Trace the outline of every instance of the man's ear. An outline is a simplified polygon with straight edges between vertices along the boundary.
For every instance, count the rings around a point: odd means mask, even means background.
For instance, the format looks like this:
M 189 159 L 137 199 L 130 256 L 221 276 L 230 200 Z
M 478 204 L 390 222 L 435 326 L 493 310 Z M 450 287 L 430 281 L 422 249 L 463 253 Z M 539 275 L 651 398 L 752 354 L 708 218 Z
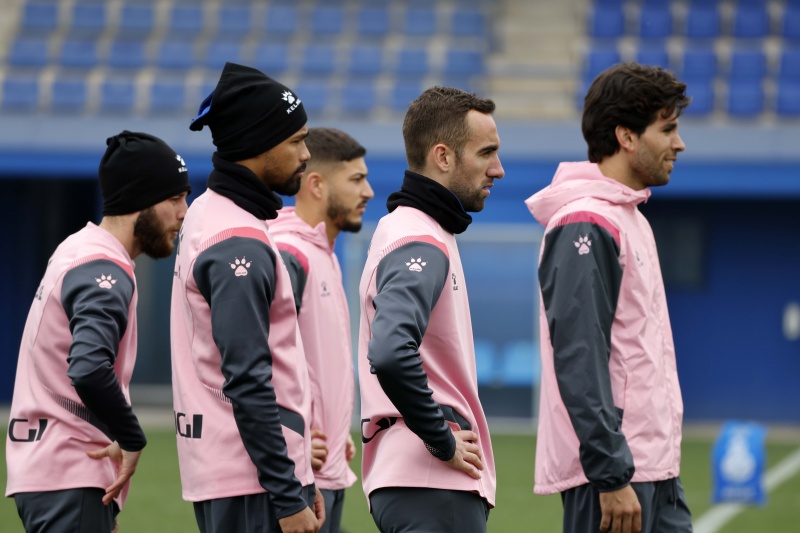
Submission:
M 633 131 L 626 127 L 619 125 L 617 125 L 615 129 L 615 134 L 618 142 L 621 149 L 627 152 L 633 152 L 635 149 L 638 136 Z
M 314 198 L 319 199 L 323 198 L 326 181 L 323 175 L 318 172 L 311 172 L 303 176 L 304 186 Z
M 454 152 L 447 146 L 445 144 L 439 143 L 432 148 L 430 154 L 430 158 L 433 164 L 440 172 L 445 173 L 449 172 L 452 168 L 455 158 Z

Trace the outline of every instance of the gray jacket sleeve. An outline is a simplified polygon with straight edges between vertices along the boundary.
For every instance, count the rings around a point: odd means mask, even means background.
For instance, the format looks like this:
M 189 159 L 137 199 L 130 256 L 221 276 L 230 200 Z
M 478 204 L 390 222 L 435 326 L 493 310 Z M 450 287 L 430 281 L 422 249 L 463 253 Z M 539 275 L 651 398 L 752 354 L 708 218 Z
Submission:
M 455 454 L 456 446 L 454 437 L 439 405 L 433 398 L 419 352 L 419 347 L 427 329 L 430 316 L 447 280 L 449 272 L 449 260 L 439 248 L 428 243 L 412 242 L 398 248 L 385 256 L 377 266 L 376 281 L 377 291 L 373 302 L 375 313 L 372 324 L 372 336 L 368 346 L 368 357 L 371 367 L 385 393 L 398 410 L 407 426 L 421 439 L 432 454 L 442 460 L 449 460 Z
M 67 317 L 72 338 L 69 353 L 67 374 L 74 388 L 91 415 L 88 420 L 126 451 L 138 451 L 145 447 L 146 439 L 138 420 L 123 393 L 114 369 L 120 342 L 127 328 L 129 307 L 135 288 L 133 280 L 119 265 L 109 260 L 96 260 L 81 265 L 67 272 L 62 283 L 61 301 Z
M 554 366 L 559 390 L 580 443 L 580 459 L 586 478 L 601 491 L 617 490 L 628 484 L 634 472 L 632 455 L 621 429 L 623 413 L 613 402 L 609 366 L 611 347 L 611 330 L 621 286 L 622 270 L 619 260 L 619 246 L 610 233 L 600 226 L 589 222 L 576 222 L 553 228 L 546 236 L 539 271 L 539 279 L 554 356 Z
M 212 246 L 199 255 L 193 267 L 193 274 L 199 290 L 210 306 L 212 335 L 221 355 L 221 370 L 224 377 L 223 392 L 232 404 L 234 417 L 245 448 L 256 467 L 260 484 L 265 487 L 280 519 L 303 510 L 307 505 L 302 496 L 302 486 L 294 474 L 294 464 L 289 456 L 282 430 L 278 403 L 272 381 L 272 356 L 268 343 L 270 324 L 270 307 L 276 291 L 276 256 L 271 247 L 259 240 L 241 237 L 232 237 Z
M 308 276 L 305 270 L 297 257 L 290 252 L 281 250 L 280 253 L 288 270 L 291 281 L 296 310 L 299 313 L 302 306 L 302 300 Z

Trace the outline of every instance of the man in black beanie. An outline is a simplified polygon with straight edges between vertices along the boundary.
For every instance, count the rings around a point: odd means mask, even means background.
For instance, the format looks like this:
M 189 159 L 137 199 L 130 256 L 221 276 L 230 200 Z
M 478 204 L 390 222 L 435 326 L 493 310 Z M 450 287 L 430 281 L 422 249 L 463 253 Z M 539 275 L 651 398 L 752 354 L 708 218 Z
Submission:
M 315 487 L 311 463 L 310 388 L 289 273 L 269 232 L 268 221 L 276 218 L 283 201 L 277 194 L 295 195 L 310 155 L 304 141 L 308 131 L 302 100 L 290 89 L 253 68 L 227 63 L 212 94 L 204 101 L 190 128 L 197 131 L 208 125 L 217 151 L 211 156 L 214 168 L 208 179 L 208 189 L 190 207 L 181 234 L 173 283 L 171 328 L 174 402 L 183 498 L 193 502 L 198 525 L 202 533 L 316 532 L 324 518 L 324 503 Z
M 133 261 L 141 252 L 158 259 L 169 255 L 187 209 L 186 198 L 190 189 L 187 170 L 182 158 L 161 140 L 148 134 L 125 131 L 107 140 L 107 149 L 100 164 L 99 175 L 104 202 L 102 222 L 98 225 L 91 223 L 62 242 L 50 258 L 44 277 L 34 297 L 22 339 L 10 416 L 7 448 L 8 480 L 6 496 L 13 496 L 26 531 L 113 531 L 146 439 L 130 404 L 129 387 L 137 350 L 136 304 L 138 295 Z

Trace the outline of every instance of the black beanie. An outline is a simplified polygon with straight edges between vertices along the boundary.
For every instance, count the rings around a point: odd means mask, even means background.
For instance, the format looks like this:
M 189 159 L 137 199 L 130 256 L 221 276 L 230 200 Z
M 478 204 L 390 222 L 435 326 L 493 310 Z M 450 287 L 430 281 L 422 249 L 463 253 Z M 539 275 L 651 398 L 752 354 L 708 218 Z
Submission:
M 107 148 L 99 166 L 99 180 L 104 201 L 102 214 L 111 216 L 128 214 L 145 209 L 171 197 L 190 190 L 188 172 L 183 159 L 177 154 L 162 140 L 146 133 L 132 132 L 126 130 L 106 140 Z
M 205 124 L 209 126 L 219 157 L 232 162 L 243 160 L 262 154 L 290 137 L 306 124 L 307 116 L 300 99 L 287 87 L 254 68 L 226 62 L 216 88 L 202 103 L 197 116 L 190 125 L 191 130 L 200 132 Z

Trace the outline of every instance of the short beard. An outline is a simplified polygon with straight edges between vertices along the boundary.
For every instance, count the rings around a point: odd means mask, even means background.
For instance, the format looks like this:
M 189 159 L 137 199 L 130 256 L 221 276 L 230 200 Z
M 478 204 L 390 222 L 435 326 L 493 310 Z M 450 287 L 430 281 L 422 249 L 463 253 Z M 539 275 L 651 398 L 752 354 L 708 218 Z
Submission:
M 362 227 L 362 221 L 353 222 L 348 219 L 348 215 L 351 211 L 342 205 L 335 196 L 329 196 L 328 199 L 327 217 L 340 231 L 356 233 L 360 231 Z
M 293 196 L 297 194 L 301 186 L 301 179 L 298 174 L 305 171 L 306 167 L 306 163 L 303 163 L 295 170 L 289 179 L 282 183 L 271 186 L 272 191 L 284 196 Z
M 138 238 L 142 252 L 153 259 L 159 259 L 169 257 L 172 253 L 174 249 L 174 241 L 169 238 L 170 232 L 166 232 L 157 217 L 154 208 L 151 207 L 141 211 L 135 223 L 134 230 L 134 237 Z

